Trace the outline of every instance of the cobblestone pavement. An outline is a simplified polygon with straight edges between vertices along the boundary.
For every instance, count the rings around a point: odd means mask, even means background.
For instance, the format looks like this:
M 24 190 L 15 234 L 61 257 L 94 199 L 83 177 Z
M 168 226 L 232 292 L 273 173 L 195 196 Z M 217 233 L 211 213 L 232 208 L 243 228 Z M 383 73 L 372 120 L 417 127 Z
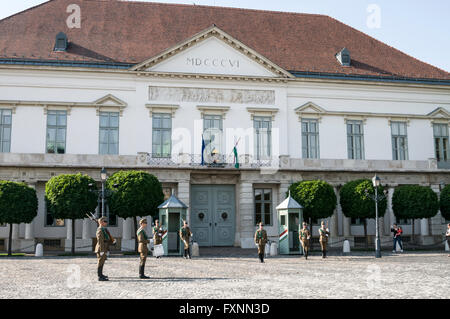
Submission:
M 42 257 L 0 258 L 0 298 L 198 298 L 449 298 L 450 280 L 450 259 L 445 252 L 417 252 L 413 253 L 393 254 L 385 253 L 381 259 L 374 259 L 373 254 L 357 253 L 351 256 L 331 256 L 324 260 L 317 254 L 306 260 L 301 256 L 268 257 L 262 265 L 255 256 L 246 255 L 227 257 L 202 256 L 187 260 L 180 257 L 170 257 L 159 259 L 149 258 L 147 262 L 146 274 L 151 276 L 151 280 L 141 280 L 137 278 L 139 261 L 137 256 L 112 256 L 106 261 L 104 273 L 110 277 L 110 282 L 98 282 L 96 272 L 96 257 Z

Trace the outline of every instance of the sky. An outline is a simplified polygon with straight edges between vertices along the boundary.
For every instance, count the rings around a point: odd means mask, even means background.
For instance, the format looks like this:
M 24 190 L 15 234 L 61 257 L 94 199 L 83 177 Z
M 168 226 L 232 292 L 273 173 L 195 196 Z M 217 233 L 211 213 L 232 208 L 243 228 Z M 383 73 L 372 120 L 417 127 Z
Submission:
M 414 0 L 290 0 L 192 0 L 185 1 L 181 0 L 153 0 L 153 2 L 178 3 L 204 5 L 210 5 L 291 12 L 323 14 L 328 15 L 416 58 L 450 72 L 450 17 L 450 0 L 430 0 L 426 1 Z M 1 19 L 36 5 L 46 2 L 45 0 L 0 0 L 0 19 Z M 81 0 L 74 0 L 75 4 Z M 145 0 L 141 2 L 151 2 Z

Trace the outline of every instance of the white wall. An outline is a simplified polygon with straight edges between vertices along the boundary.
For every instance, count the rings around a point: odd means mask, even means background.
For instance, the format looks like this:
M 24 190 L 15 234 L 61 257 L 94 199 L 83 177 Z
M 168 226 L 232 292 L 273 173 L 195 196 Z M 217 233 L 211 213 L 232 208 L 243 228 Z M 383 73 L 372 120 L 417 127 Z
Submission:
M 211 106 L 230 107 L 223 122 L 226 136 L 226 128 L 252 129 L 251 115 L 246 108 L 259 105 L 230 103 L 197 103 L 173 101 L 149 101 L 148 86 L 155 85 L 181 87 L 194 87 L 259 90 L 275 90 L 275 105 L 260 106 L 278 108 L 272 127 L 280 133 L 279 139 L 273 143 L 274 155 L 289 155 L 294 158 L 301 158 L 301 124 L 293 109 L 310 101 L 329 111 L 385 113 L 426 115 L 439 106 L 450 110 L 450 92 L 445 89 L 412 89 L 405 87 L 385 87 L 378 85 L 334 84 L 294 82 L 289 84 L 263 82 L 175 79 L 140 77 L 118 73 L 55 72 L 30 70 L 14 71 L 1 70 L 0 75 L 0 95 L 3 100 L 80 102 L 92 102 L 108 94 L 112 94 L 128 104 L 119 120 L 119 151 L 121 155 L 134 155 L 138 152 L 151 152 L 151 118 L 145 104 L 150 103 L 179 105 L 172 122 L 173 130 L 184 129 L 190 133 L 187 153 L 201 154 L 201 137 L 193 135 L 195 127 L 201 128 L 203 123 L 197 106 Z M 24 106 L 18 105 L 12 119 L 12 138 L 11 153 L 45 153 L 46 118 L 42 106 Z M 68 117 L 67 154 L 98 154 L 98 140 L 99 120 L 94 107 L 74 107 Z M 346 127 L 343 115 L 330 116 L 324 115 L 319 122 L 320 157 L 324 159 L 347 159 Z M 388 117 L 378 118 L 368 116 L 364 126 L 365 158 L 369 160 L 379 159 L 392 160 L 391 133 Z M 429 119 L 410 119 L 408 130 L 409 160 L 425 160 L 434 157 L 432 127 Z M 238 146 L 239 155 L 253 152 L 253 142 L 242 140 Z M 225 153 L 230 154 L 235 141 L 231 134 L 231 140 L 224 141 Z

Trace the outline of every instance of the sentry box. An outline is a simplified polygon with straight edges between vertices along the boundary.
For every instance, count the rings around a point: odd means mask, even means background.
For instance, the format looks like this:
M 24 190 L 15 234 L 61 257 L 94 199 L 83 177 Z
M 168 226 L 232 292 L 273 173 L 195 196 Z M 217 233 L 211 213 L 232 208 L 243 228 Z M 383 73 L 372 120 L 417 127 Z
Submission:
M 173 195 L 165 201 L 165 202 L 158 206 L 159 212 L 159 218 L 161 226 L 164 231 L 162 239 L 162 243 L 164 250 L 164 255 L 180 256 L 183 255 L 184 247 L 181 239 L 179 235 L 179 231 L 183 224 L 183 220 L 186 220 L 187 210 L 188 206 L 187 206 L 175 196 Z
M 289 191 L 289 196 L 280 204 L 276 207 L 278 215 L 279 233 L 279 253 L 287 255 L 288 254 L 303 254 L 303 250 L 300 244 L 299 236 L 299 232 L 302 226 L 303 220 L 303 207 L 296 201 L 291 197 Z

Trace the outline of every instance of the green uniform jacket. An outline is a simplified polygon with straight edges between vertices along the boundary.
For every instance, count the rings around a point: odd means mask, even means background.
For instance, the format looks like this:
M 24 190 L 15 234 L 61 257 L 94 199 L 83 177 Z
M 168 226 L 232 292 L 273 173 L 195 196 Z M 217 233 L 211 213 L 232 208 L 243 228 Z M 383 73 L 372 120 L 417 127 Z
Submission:
M 192 233 L 189 227 L 182 227 L 179 232 L 179 234 L 184 243 L 184 249 L 188 249 L 189 247 L 189 242 L 190 238 L 192 235 Z
M 153 229 L 153 233 L 154 245 L 157 245 L 162 244 L 162 239 L 163 231 L 161 227 L 162 226 L 154 226 Z
M 147 244 L 150 242 L 146 233 L 144 229 L 143 228 L 139 228 L 138 232 L 137 230 L 138 246 L 138 252 L 147 254 L 148 253 L 148 249 Z
M 325 236 L 330 234 L 330 232 L 325 229 L 319 228 L 319 234 L 320 236 L 319 241 L 323 242 L 327 242 L 328 240 L 328 236 Z
M 305 244 L 309 244 L 311 235 L 310 231 L 307 229 L 301 229 L 299 235 L 299 239 Z
M 98 253 L 103 252 L 107 252 L 109 249 L 109 245 L 113 243 L 114 239 L 106 228 L 100 227 L 98 227 L 96 233 L 97 243 L 95 248 L 95 252 Z

